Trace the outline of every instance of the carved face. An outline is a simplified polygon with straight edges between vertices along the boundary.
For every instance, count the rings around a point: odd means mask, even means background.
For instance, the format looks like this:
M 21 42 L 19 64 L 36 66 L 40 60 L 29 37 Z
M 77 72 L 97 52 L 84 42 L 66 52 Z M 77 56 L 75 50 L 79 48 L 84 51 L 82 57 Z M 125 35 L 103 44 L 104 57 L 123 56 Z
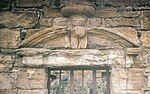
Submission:
M 77 27 L 73 27 L 72 31 L 72 35 L 75 37 L 79 37 L 80 38 L 84 37 L 86 33 L 86 29 L 85 28 L 80 26 L 75 26 Z

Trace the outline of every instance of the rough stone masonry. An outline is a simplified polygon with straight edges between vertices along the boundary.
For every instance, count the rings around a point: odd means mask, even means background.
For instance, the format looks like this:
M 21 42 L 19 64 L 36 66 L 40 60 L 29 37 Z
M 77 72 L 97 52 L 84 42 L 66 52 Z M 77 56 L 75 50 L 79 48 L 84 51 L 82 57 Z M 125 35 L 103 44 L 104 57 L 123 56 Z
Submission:
M 47 68 L 76 67 L 80 66 L 81 68 L 87 66 L 107 66 L 111 67 L 110 84 L 110 94 L 150 94 L 150 0 L 1 0 L 0 3 L 0 94 L 48 94 L 48 72 Z

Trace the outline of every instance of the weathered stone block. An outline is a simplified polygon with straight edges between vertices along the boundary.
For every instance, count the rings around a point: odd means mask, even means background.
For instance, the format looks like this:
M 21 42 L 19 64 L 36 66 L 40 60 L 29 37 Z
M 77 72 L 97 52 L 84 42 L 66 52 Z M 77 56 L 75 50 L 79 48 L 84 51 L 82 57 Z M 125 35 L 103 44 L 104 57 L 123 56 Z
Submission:
M 0 90 L 0 94 L 17 94 L 17 90 L 16 89 L 14 90 Z
M 127 76 L 128 77 L 127 86 L 128 90 L 135 90 L 133 91 L 137 90 L 135 91 L 141 90 L 144 86 L 144 75 L 141 69 L 129 69 Z
M 139 68 L 145 68 L 149 66 L 149 62 L 150 58 L 149 60 L 150 52 L 150 51 L 145 49 L 146 50 L 144 50 L 141 52 L 139 52 L 141 53 L 134 58 L 134 62 L 132 66 L 132 67 Z
M 6 27 L 12 28 L 13 27 L 18 27 L 18 25 L 17 21 L 18 23 L 17 19 L 17 15 L 13 13 L 9 12 L 3 12 L 5 13 L 1 13 L 0 16 L 0 23 L 4 25 Z
M 143 13 L 147 16 L 143 16 L 145 17 L 141 19 L 141 29 L 150 30 L 150 12 L 145 12 L 147 13 Z
M 31 28 L 35 27 L 38 22 L 38 13 L 36 12 L 22 12 L 24 13 L 20 12 L 21 13 L 17 12 L 19 13 L 5 12 L 1 14 L 0 17 L 0 22 L 2 25 L 3 23 L 5 27 L 10 28 L 15 28 L 20 27 L 27 28 Z
M 43 56 L 42 55 L 38 55 L 36 56 L 31 56 L 23 57 L 22 65 L 23 64 L 28 64 L 30 66 L 34 66 L 32 65 L 36 66 L 34 65 L 41 66 L 44 64 L 43 60 Z
M 18 90 L 18 94 L 48 94 L 48 90 L 46 89 L 42 90 Z
M 77 4 L 73 3 L 75 4 L 66 4 L 65 6 L 61 7 L 61 11 L 60 9 L 61 14 L 65 17 L 67 17 L 75 15 L 82 15 L 88 17 L 89 17 L 93 16 L 95 12 L 95 8 L 93 6 L 86 4 Z
M 142 90 L 140 91 L 136 91 L 124 90 L 125 91 L 119 90 L 121 91 L 116 91 L 111 94 L 145 94 Z
M 102 18 L 111 18 L 118 17 L 119 16 L 116 10 L 115 9 L 111 9 L 107 8 L 109 9 L 106 8 L 104 9 L 100 9 L 96 11 L 95 16 L 95 17 Z
M 17 4 L 15 5 L 22 7 L 39 7 L 43 4 L 45 0 L 34 0 L 36 1 L 32 0 L 17 0 Z
M 40 21 L 39 21 L 41 26 L 47 27 L 51 27 L 53 25 L 52 22 L 53 19 L 51 18 L 45 19 L 47 18 L 41 18 Z
M 21 69 L 20 69 L 18 73 L 18 77 L 17 84 L 18 82 L 18 87 L 22 89 L 46 89 L 47 87 L 47 76 L 44 69 L 36 69 L 32 68 L 34 69 L 23 69 L 25 70 Z M 36 94 L 38 92 L 34 93 Z M 23 93 L 18 93 L 21 94 Z M 33 94 L 32 92 L 31 94 Z
M 17 81 L 16 83 L 17 77 L 17 73 L 0 73 L 0 84 L 1 82 L 0 87 L 0 92 L 2 90 L 6 90 L 15 89 L 17 86 Z
M 140 32 L 142 33 L 141 40 L 143 44 L 144 47 L 150 48 L 150 32 Z
M 114 69 L 111 73 L 111 82 L 112 90 L 115 91 L 120 91 L 128 89 L 127 88 L 127 77 L 126 73 L 128 73 L 123 69 Z M 116 94 L 115 92 L 114 94 Z
M 146 74 L 147 78 L 146 81 L 147 79 L 147 84 L 146 85 L 149 89 L 150 87 L 150 73 L 148 73 Z
M 49 8 L 50 7 L 46 7 L 43 9 L 44 15 L 44 17 L 47 18 L 51 18 L 62 17 L 61 13 L 57 10 Z
M 71 22 L 73 26 L 85 26 L 87 20 L 85 20 L 87 19 L 81 16 L 74 16 L 71 18 Z
M 88 27 L 98 27 L 102 26 L 102 19 L 100 18 L 90 18 L 87 24 Z
M 55 18 L 53 21 L 53 26 L 57 28 L 58 27 L 66 28 L 69 24 L 67 18 L 59 17 L 60 18 Z
M 115 18 L 113 19 L 107 19 L 103 22 L 106 26 L 113 27 L 125 26 L 126 27 L 140 27 L 140 23 L 139 19 L 129 18 Z
M 15 56 L 7 55 L 0 55 L 0 71 L 9 71 L 10 67 L 11 69 L 14 62 L 15 58 Z
M 0 29 L 0 48 L 18 48 L 18 46 L 20 42 L 20 32 L 18 31 L 16 31 L 8 29 Z
M 118 12 L 121 17 L 130 18 L 136 18 L 140 16 L 141 15 L 141 11 L 120 11 Z
M 121 0 L 107 0 L 103 1 L 104 4 L 109 6 L 110 5 L 117 7 L 122 6 L 131 5 L 131 0 L 125 0 L 127 1 Z M 99 0 L 95 0 L 97 1 Z M 101 0 L 101 2 L 102 2 L 102 1 Z

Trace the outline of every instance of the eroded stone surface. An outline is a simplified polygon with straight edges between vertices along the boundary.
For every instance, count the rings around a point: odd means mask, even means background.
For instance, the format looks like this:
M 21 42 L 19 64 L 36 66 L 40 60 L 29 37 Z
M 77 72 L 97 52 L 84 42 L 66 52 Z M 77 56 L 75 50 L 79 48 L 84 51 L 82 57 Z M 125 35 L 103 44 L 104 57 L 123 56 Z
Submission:
M 38 90 L 18 90 L 18 94 L 48 94 L 48 93 L 47 89 L 40 90 L 36 89 Z
M 71 22 L 72 26 L 85 26 L 86 24 L 86 20 L 87 22 L 86 18 L 85 18 L 81 16 L 74 16 L 71 18 Z
M 32 68 L 34 69 L 20 69 L 18 72 L 18 76 L 17 83 L 19 88 L 22 89 L 46 89 L 47 85 L 46 82 L 47 84 L 47 74 L 45 73 L 45 69 L 38 69 Z M 26 92 L 22 93 L 24 94 Z M 38 92 L 34 93 L 36 94 Z M 22 94 L 21 92 L 20 94 Z
M 114 18 L 119 16 L 116 10 L 114 9 L 109 9 L 105 8 L 107 9 L 101 9 L 96 11 L 95 16 L 95 17 L 104 18 Z
M 0 71 L 9 71 L 9 69 L 11 69 L 13 65 L 15 60 L 15 56 L 8 55 L 4 55 L 0 54 Z
M 19 31 L 15 31 L 10 29 L 0 29 L 0 48 L 18 48 L 18 46 L 20 42 L 20 32 Z
M 136 68 L 138 69 L 132 69 L 132 68 L 128 70 L 127 78 L 128 78 L 127 84 L 129 84 L 127 86 L 128 90 L 134 90 L 132 91 L 137 90 L 141 90 L 144 86 L 144 75 L 142 71 L 143 70 Z
M 129 18 L 131 19 L 127 18 L 115 18 L 113 19 L 106 19 L 105 22 L 103 22 L 106 26 L 111 27 L 118 27 L 122 26 L 131 27 L 140 27 L 140 23 L 139 19 Z
M 141 32 L 142 34 L 141 40 L 143 44 L 144 47 L 150 48 L 150 32 Z
M 53 26 L 58 27 L 66 28 L 69 24 L 67 18 L 59 17 L 60 18 L 55 18 L 53 21 Z
M 17 4 L 15 5 L 22 7 L 33 7 L 33 6 L 37 7 L 41 6 L 44 2 L 46 0 L 35 0 L 37 1 L 29 0 L 17 0 Z
M 54 20 L 51 18 L 45 19 L 47 18 L 41 18 L 40 21 L 39 21 L 41 26 L 50 27 L 53 25 L 52 21 Z
M 27 28 L 31 28 L 35 27 L 38 22 L 38 13 L 37 15 L 36 10 L 33 14 L 33 12 L 25 12 L 21 13 L 23 14 L 19 13 L 5 12 L 1 14 L 0 19 L 1 22 L 0 23 L 4 24 L 4 26 L 6 26 L 8 28 L 15 28 L 20 27 Z
M 0 94 L 17 94 L 17 89 L 12 89 L 14 90 L 2 90 L 1 89 Z
M 7 90 L 16 89 L 17 85 L 17 81 L 16 83 L 17 79 L 17 73 L 0 73 L 0 84 L 1 82 L 0 87 L 0 91 L 3 90 Z
M 149 30 L 150 28 L 150 12 L 148 11 L 144 11 L 143 14 L 143 18 L 141 20 L 141 29 L 145 29 Z

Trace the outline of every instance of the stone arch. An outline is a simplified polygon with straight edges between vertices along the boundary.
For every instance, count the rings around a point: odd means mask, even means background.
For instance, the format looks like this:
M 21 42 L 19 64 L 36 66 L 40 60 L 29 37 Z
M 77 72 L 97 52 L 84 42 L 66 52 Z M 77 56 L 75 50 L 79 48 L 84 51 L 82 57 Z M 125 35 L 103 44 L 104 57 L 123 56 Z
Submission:
M 123 48 L 138 47 L 140 46 L 140 44 L 139 40 L 137 36 L 137 32 L 133 29 L 129 28 L 123 29 L 125 28 L 113 28 L 115 29 L 105 28 L 100 27 L 96 28 L 93 28 L 88 30 L 88 47 L 91 48 L 100 48 L 98 47 L 106 48 L 104 47 L 108 48 L 106 47 L 111 48 Z
M 55 28 L 53 27 L 44 29 L 39 31 L 35 33 L 29 34 L 27 36 L 23 41 L 20 46 L 21 47 L 35 47 L 54 48 L 76 48 L 74 49 L 86 48 L 90 49 L 90 48 L 94 49 L 98 49 L 115 48 L 126 48 L 135 47 L 139 47 L 140 45 L 139 39 L 138 39 L 136 30 L 129 28 L 104 28 L 102 27 L 90 28 L 78 26 L 69 30 L 68 30 L 65 28 Z

